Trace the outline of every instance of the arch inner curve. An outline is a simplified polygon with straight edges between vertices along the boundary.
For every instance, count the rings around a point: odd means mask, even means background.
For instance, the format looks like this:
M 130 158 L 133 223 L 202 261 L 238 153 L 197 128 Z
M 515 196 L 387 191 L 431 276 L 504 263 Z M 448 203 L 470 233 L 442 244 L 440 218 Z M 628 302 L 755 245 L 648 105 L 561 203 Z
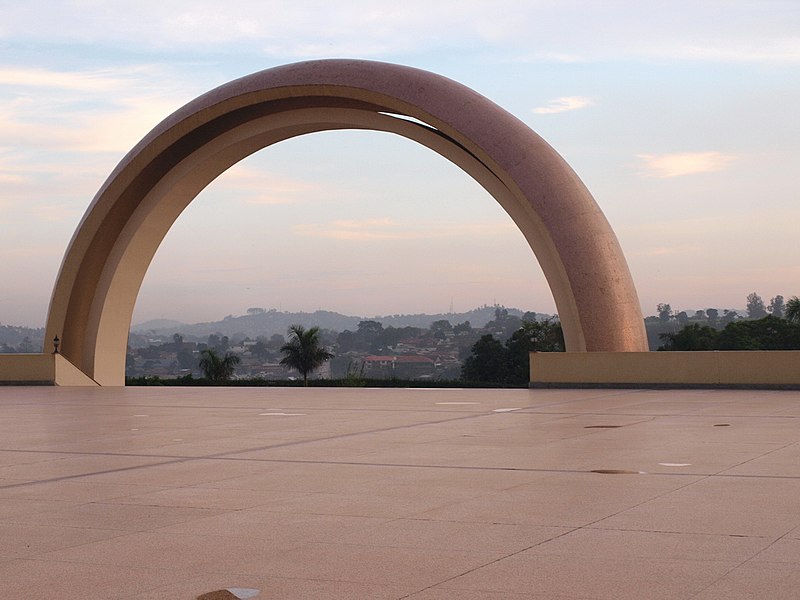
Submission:
M 101 385 L 123 385 L 128 331 L 139 288 L 156 250 L 179 215 L 208 184 L 234 164 L 257 151 L 278 142 L 309 133 L 341 129 L 375 130 L 398 134 L 425 146 L 453 162 L 485 188 L 509 214 L 532 248 L 550 286 L 562 322 L 568 351 L 643 351 L 647 346 L 638 298 L 616 237 L 586 188 L 562 158 L 523 123 L 472 90 L 438 75 L 406 67 L 365 61 L 330 60 L 300 63 L 263 71 L 219 87 L 193 101 L 163 121 L 125 157 L 98 192 L 75 233 L 66 254 L 52 295 L 45 340 L 59 335 L 64 356 Z

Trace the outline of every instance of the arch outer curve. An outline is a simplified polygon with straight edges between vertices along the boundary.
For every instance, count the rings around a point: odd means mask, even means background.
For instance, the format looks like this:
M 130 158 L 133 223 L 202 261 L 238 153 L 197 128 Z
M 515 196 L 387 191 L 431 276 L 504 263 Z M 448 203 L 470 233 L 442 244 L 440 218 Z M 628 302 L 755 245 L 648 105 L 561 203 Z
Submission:
M 64 356 L 101 385 L 123 385 L 128 331 L 135 302 L 144 275 L 160 243 L 179 214 L 206 185 L 239 160 L 273 143 L 315 131 L 355 128 L 388 131 L 415 140 L 456 163 L 488 190 L 510 215 L 534 251 L 551 288 L 563 326 L 568 351 L 647 351 L 647 342 L 637 293 L 616 236 L 588 190 L 558 153 L 521 121 L 473 90 L 444 77 L 409 67 L 370 61 L 337 59 L 303 62 L 265 70 L 228 83 L 202 95 L 166 118 L 124 157 L 95 196 L 70 242 L 53 290 L 44 339 L 60 336 Z

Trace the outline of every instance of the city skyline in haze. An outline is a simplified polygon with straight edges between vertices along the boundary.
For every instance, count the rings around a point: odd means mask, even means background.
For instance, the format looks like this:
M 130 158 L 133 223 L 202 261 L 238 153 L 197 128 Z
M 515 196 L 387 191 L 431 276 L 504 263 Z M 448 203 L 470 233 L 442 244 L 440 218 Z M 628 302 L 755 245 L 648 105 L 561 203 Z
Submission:
M 644 314 L 654 314 L 657 302 L 669 302 L 675 310 L 744 306 L 746 294 L 756 291 L 765 299 L 800 294 L 799 206 L 795 172 L 800 152 L 800 6 L 781 2 L 672 2 L 653 6 L 631 1 L 605 2 L 404 3 L 387 9 L 363 2 L 324 3 L 236 2 L 122 2 L 49 2 L 47 12 L 32 5 L 8 4 L 0 28 L 0 320 L 6 324 L 43 326 L 53 282 L 70 238 L 93 196 L 122 157 L 156 124 L 196 96 L 237 77 L 285 63 L 318 58 L 361 58 L 404 64 L 438 73 L 475 89 L 528 124 L 565 158 L 591 191 L 618 236 L 636 283 Z M 178 220 L 160 248 L 143 283 L 133 321 L 168 317 L 186 322 L 208 321 L 253 306 L 362 315 L 447 312 L 452 301 L 456 312 L 495 302 L 537 312 L 556 312 L 551 293 L 525 240 L 495 200 L 461 170 L 428 149 L 388 133 L 345 131 L 307 135 L 266 148 L 231 168 L 202 192 Z

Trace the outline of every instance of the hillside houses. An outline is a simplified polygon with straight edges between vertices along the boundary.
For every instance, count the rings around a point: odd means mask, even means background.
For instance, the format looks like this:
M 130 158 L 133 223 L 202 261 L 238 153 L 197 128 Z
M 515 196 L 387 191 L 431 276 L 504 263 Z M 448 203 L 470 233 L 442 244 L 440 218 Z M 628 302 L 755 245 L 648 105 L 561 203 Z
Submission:
M 335 357 L 314 373 L 312 378 L 335 378 L 354 377 L 370 379 L 437 380 L 455 380 L 460 378 L 463 361 L 482 334 L 491 333 L 503 339 L 520 327 L 521 318 L 497 307 L 494 319 L 479 328 L 473 328 L 468 321 L 453 325 L 447 319 L 439 319 L 426 328 L 410 326 L 386 327 L 376 320 L 361 320 L 355 329 L 338 332 L 322 329 L 321 334 L 322 343 Z M 188 341 L 176 333 L 171 338 L 148 336 L 149 346 L 129 349 L 125 374 L 130 377 L 153 376 L 168 378 L 186 376 L 203 377 L 198 365 L 201 351 L 212 347 L 220 356 L 229 351 L 240 358 L 233 378 L 242 379 L 287 380 L 296 378 L 298 374 L 280 365 L 281 355 L 280 348 L 286 342 L 281 335 L 249 337 L 243 334 L 235 334 L 230 337 L 215 332 L 202 340 Z

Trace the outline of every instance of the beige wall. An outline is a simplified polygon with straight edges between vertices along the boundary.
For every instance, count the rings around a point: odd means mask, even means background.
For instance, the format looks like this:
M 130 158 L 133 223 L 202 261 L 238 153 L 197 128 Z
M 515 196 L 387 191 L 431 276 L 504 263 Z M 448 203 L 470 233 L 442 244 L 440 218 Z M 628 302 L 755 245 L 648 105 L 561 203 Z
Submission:
M 55 377 L 55 385 L 60 386 L 96 386 L 100 385 L 86 375 L 60 354 L 54 355 Z
M 90 379 L 61 355 L 47 354 L 0 354 L 0 384 L 45 385 L 72 386 L 95 386 L 98 384 Z
M 53 385 L 55 378 L 55 372 L 53 355 L 49 354 L 0 354 L 0 383 L 26 383 L 31 384 L 36 383 Z
M 800 386 L 800 351 L 732 351 L 728 352 L 642 352 L 530 353 L 531 386 L 562 385 L 672 385 L 689 387 L 693 385 L 770 386 Z

